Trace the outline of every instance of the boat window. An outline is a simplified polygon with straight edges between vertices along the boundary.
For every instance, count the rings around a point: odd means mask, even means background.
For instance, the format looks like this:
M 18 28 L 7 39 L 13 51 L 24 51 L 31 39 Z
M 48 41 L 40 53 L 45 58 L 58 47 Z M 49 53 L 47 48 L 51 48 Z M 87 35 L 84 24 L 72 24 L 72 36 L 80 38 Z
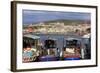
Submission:
M 45 47 L 48 48 L 56 48 L 56 41 L 52 40 L 46 40 L 45 43 Z
M 32 39 L 27 37 L 23 37 L 23 47 L 27 47 L 28 45 L 33 46 L 35 45 L 35 39 Z

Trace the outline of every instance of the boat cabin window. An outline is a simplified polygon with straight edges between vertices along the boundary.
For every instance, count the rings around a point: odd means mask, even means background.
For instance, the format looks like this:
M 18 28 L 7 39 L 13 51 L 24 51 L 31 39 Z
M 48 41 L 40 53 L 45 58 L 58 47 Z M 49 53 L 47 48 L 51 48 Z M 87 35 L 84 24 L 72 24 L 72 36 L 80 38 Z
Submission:
M 29 47 L 35 46 L 35 40 L 27 37 L 23 37 L 23 47 L 24 47 L 31 46 Z
M 45 45 L 45 48 L 56 48 L 56 41 L 54 40 L 45 40 L 44 44 L 45 43 L 44 47 Z
M 70 47 L 77 46 L 77 42 L 79 41 L 75 40 L 66 40 L 66 46 L 64 47 Z

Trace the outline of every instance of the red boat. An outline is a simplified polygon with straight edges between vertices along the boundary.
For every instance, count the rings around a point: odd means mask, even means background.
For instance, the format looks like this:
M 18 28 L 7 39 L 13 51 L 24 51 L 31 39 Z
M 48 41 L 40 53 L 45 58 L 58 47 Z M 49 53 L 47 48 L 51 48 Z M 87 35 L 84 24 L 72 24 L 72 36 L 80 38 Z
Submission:
M 67 39 L 66 41 L 66 45 L 63 49 L 63 59 L 66 60 L 80 60 L 81 58 L 81 45 L 80 40 L 79 40 L 75 38 L 71 39 Z

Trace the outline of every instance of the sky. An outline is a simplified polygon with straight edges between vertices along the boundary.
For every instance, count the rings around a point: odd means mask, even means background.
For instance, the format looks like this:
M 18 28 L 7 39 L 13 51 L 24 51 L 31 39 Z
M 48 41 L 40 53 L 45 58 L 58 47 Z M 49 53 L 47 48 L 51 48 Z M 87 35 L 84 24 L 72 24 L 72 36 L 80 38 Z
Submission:
M 84 13 L 80 12 L 82 13 L 78 12 L 68 12 L 54 11 L 50 11 L 36 10 L 23 10 L 22 14 L 23 22 L 24 26 L 26 24 L 30 24 L 35 23 L 48 21 L 57 20 L 61 20 L 59 19 L 64 20 L 90 20 L 91 16 L 91 14 L 89 13 Z

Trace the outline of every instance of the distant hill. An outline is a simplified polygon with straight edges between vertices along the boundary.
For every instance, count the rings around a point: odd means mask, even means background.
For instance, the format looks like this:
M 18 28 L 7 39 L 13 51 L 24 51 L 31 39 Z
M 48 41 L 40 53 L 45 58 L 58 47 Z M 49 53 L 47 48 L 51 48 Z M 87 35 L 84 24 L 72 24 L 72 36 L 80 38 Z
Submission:
M 90 24 L 90 20 L 71 20 L 59 19 L 61 20 L 57 20 L 47 21 L 35 23 L 31 23 L 34 25 L 41 23 L 45 23 L 43 24 L 47 25 L 51 23 L 56 23 L 59 22 L 60 23 L 64 23 L 64 25 L 77 25 L 87 23 L 85 24 Z M 23 28 L 24 27 L 26 27 L 30 25 L 31 24 L 24 24 Z M 53 25 L 54 24 L 52 24 L 52 25 Z
M 90 24 L 90 21 L 88 20 L 55 20 L 51 21 L 48 21 L 42 22 L 46 24 L 55 23 L 59 22 L 60 23 L 64 23 L 65 25 L 69 25 L 73 24 L 74 25 L 88 23 L 86 24 Z

